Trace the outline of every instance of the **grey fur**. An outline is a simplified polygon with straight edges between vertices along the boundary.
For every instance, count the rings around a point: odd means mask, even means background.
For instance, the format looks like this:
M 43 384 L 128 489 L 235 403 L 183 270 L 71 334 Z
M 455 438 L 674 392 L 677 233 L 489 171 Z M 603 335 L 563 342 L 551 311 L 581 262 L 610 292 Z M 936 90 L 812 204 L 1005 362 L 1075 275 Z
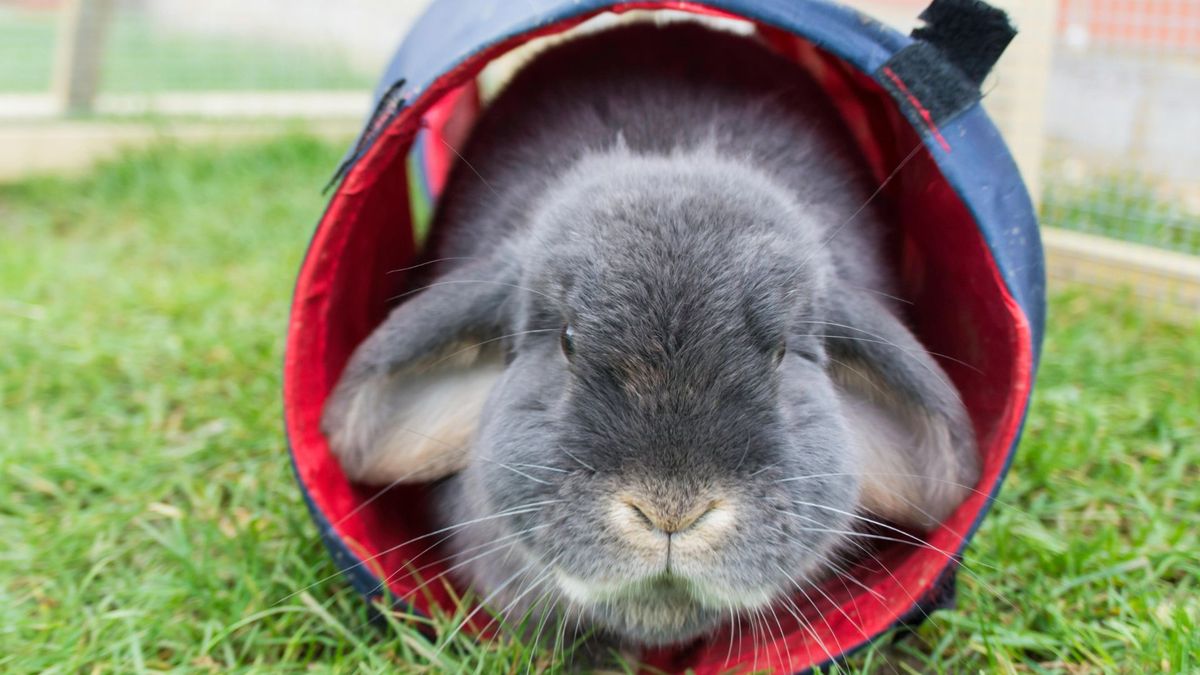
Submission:
M 762 607 L 816 576 L 856 522 L 850 512 L 867 510 L 907 526 L 930 528 L 952 511 L 977 479 L 978 463 L 970 421 L 946 375 L 899 320 L 897 311 L 862 289 L 897 292 L 880 250 L 887 231 L 874 207 L 859 211 L 874 188 L 853 158 L 853 142 L 811 77 L 747 39 L 692 26 L 622 28 L 557 47 L 521 72 L 479 122 L 448 185 L 437 226 L 439 256 L 470 259 L 442 270 L 435 285 L 403 303 L 356 352 L 325 413 L 326 431 L 352 477 L 378 483 L 458 472 L 441 485 L 441 515 L 450 524 L 511 511 L 515 514 L 458 529 L 453 544 L 465 560 L 504 537 L 513 543 L 464 566 L 466 581 L 513 616 L 546 611 L 627 645 L 669 645 L 704 635 L 738 609 Z M 499 338 L 507 358 L 478 414 L 478 428 L 457 429 L 468 441 L 450 443 L 431 473 L 407 459 L 378 472 L 380 453 L 406 452 L 387 442 L 431 378 L 480 365 L 443 358 L 469 344 Z M 693 522 L 690 528 L 670 535 L 636 519 L 648 509 L 656 522 Z M 566 322 L 573 327 L 574 355 L 564 356 L 558 332 Z

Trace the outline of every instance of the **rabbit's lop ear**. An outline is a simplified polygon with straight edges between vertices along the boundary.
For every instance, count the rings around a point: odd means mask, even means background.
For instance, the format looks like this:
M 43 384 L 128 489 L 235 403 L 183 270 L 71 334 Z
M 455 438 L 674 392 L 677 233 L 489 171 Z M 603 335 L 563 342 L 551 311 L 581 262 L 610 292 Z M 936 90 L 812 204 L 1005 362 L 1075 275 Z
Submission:
M 472 440 L 486 397 L 503 370 L 502 347 L 496 338 L 501 334 L 502 310 L 516 279 L 516 269 L 495 259 L 469 263 L 433 281 L 428 287 L 393 310 L 386 320 L 356 349 L 325 407 L 321 426 L 347 475 L 353 480 L 373 484 L 432 481 L 465 468 Z
M 937 527 L 968 495 L 978 479 L 980 468 L 973 427 L 959 394 L 941 367 L 888 307 L 867 293 L 841 288 L 834 295 L 825 332 L 830 372 L 838 388 L 840 401 L 859 454 L 858 464 L 862 477 L 861 508 L 896 523 L 927 530 Z

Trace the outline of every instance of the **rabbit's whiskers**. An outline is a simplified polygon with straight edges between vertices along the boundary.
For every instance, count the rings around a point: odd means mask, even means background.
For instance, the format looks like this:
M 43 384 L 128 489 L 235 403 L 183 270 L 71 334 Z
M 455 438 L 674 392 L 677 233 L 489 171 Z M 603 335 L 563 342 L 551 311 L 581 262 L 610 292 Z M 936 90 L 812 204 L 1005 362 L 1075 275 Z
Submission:
M 499 199 L 500 195 L 484 177 L 476 170 L 475 166 L 468 161 L 456 148 L 443 138 L 441 138 L 442 144 L 454 154 L 463 164 L 469 168 L 480 181 L 485 186 Z
M 537 575 L 531 578 L 527 577 L 524 582 L 520 584 L 513 598 L 502 608 L 492 613 L 494 617 L 477 632 L 483 635 L 490 627 L 498 622 L 502 627 L 509 614 L 524 597 L 535 590 L 548 581 L 553 573 L 552 563 L 543 566 Z
M 818 254 L 828 246 L 844 227 L 857 218 L 861 213 L 867 209 L 870 205 L 899 174 L 902 170 L 919 152 L 923 146 L 923 142 L 918 142 L 912 149 L 883 180 L 880 184 L 852 214 L 832 229 L 816 249 L 800 263 L 802 268 Z
M 825 560 L 824 565 L 835 572 L 835 577 L 841 581 L 844 588 L 849 595 L 849 589 L 845 586 L 845 582 L 848 581 L 866 592 L 880 602 L 885 602 L 886 598 L 876 590 L 868 586 L 856 578 L 846 569 L 832 560 Z
M 510 585 L 519 578 L 527 574 L 530 570 L 538 565 L 538 560 L 533 560 L 495 587 L 489 595 L 479 602 L 475 608 L 443 639 L 442 643 L 434 653 L 439 654 L 465 626 L 469 624 L 472 618 L 489 605 Z M 522 598 L 550 579 L 559 560 L 557 556 L 549 562 L 541 565 L 541 569 L 538 573 L 536 580 L 526 582 L 527 587 L 519 591 L 511 601 L 484 626 L 481 632 L 486 631 L 498 618 L 504 616 Z
M 858 327 L 840 323 L 826 321 L 804 320 L 799 320 L 795 323 L 818 325 L 823 325 L 851 330 L 861 333 L 876 339 L 879 343 L 888 345 L 907 353 L 913 351 L 897 345 L 881 335 Z M 983 376 L 983 371 L 971 364 L 949 355 L 925 349 L 924 352 L 956 363 L 970 369 Z M 836 339 L 851 339 L 844 336 L 826 336 Z
M 961 403 L 961 397 L 956 388 L 939 373 L 921 360 L 918 354 L 889 340 L 849 336 L 820 334 L 807 334 L 794 337 L 817 337 L 828 340 L 836 340 L 880 344 L 891 347 L 911 359 L 941 382 Z M 926 354 L 942 357 L 960 364 L 978 373 L 983 374 L 981 370 L 971 365 L 949 356 L 925 350 Z M 798 321 L 798 323 L 808 323 L 833 326 L 856 330 L 866 333 L 860 329 L 830 322 L 814 321 Z
M 779 639 L 774 643 L 776 647 L 776 657 L 780 656 L 778 647 L 779 642 L 783 642 L 784 650 L 786 657 L 785 663 L 792 663 L 792 656 L 790 650 L 790 646 L 786 639 L 786 632 L 783 627 L 782 623 L 779 618 L 776 605 L 772 604 L 767 606 L 771 612 L 774 623 L 779 632 Z
M 887 298 L 904 304 L 912 306 L 917 303 L 877 289 L 869 288 L 864 286 L 848 284 L 850 287 Z
M 477 256 L 452 256 L 434 259 L 405 267 L 389 270 L 384 274 L 394 274 L 401 273 L 447 261 L 458 260 L 476 260 L 481 259 Z
M 439 458 L 431 457 L 430 459 L 390 482 L 336 521 L 331 524 L 336 527 L 365 509 L 392 489 L 404 483 L 412 476 L 417 474 Z M 439 444 L 450 449 L 454 449 L 454 445 L 432 436 L 428 435 L 405 426 L 397 426 L 396 430 L 411 434 Z
M 468 613 L 462 621 L 442 639 L 441 643 L 435 651 L 433 656 L 438 657 L 442 652 L 472 619 L 511 584 L 537 565 L 537 561 L 533 559 L 494 588 L 491 593 L 480 601 L 474 609 Z
M 432 368 L 457 356 L 466 353 L 483 346 L 510 338 L 526 335 L 550 332 L 556 333 L 560 331 L 559 327 L 549 329 L 535 329 L 510 333 L 498 336 L 465 346 L 430 363 L 425 366 L 427 368 Z
M 828 360 L 853 373 L 863 381 L 868 383 L 874 391 L 885 398 L 889 395 L 887 391 L 876 382 L 875 378 L 869 376 L 861 370 L 850 365 L 846 362 L 827 355 Z
M 598 472 L 592 465 L 588 464 L 582 460 L 565 448 L 560 445 L 559 444 L 558 449 L 579 464 L 593 473 Z
M 550 527 L 550 523 L 529 527 L 513 533 L 479 544 L 461 549 L 450 555 L 423 565 L 409 571 L 414 578 L 419 577 L 420 572 L 431 567 L 454 560 L 465 554 L 484 548 L 496 547 L 497 544 L 514 539 L 519 539 L 533 532 Z M 455 534 L 454 533 L 446 535 L 417 555 L 413 556 L 410 562 L 416 562 L 420 557 L 439 546 Z M 483 556 L 477 556 L 459 563 L 433 578 L 438 578 L 468 562 L 475 560 Z M 407 570 L 401 569 L 383 581 L 379 586 L 386 586 L 395 576 Z
M 859 534 L 861 536 L 920 546 L 938 552 L 949 559 L 957 561 L 957 555 L 935 547 L 929 544 L 919 537 L 911 533 L 879 520 L 832 507 L 803 501 L 793 501 L 798 505 L 836 513 L 904 536 L 907 539 L 899 539 L 877 535 Z M 819 524 L 824 524 L 819 521 L 800 514 L 782 511 L 786 514 L 806 519 Z M 992 566 L 986 566 L 994 570 L 999 569 Z
M 493 284 L 519 290 L 523 290 L 543 297 L 555 303 L 556 299 L 547 294 L 528 287 L 517 284 L 491 279 L 447 279 L 445 280 L 437 281 L 417 288 L 411 289 L 397 295 L 387 298 L 388 302 L 391 302 L 402 299 L 428 289 L 434 288 L 446 285 L 467 284 Z
M 558 599 L 561 594 L 556 587 L 552 585 L 549 592 L 543 592 L 537 600 L 531 610 L 535 610 L 538 604 L 545 603 L 531 645 L 535 648 L 530 650 L 530 657 L 527 667 L 527 672 L 532 669 L 532 664 L 536 649 L 540 642 L 542 634 L 551 615 L 555 615 L 556 622 L 566 625 L 564 619 L 555 612 L 555 607 L 560 603 L 556 602 L 546 602 L 553 598 Z
M 937 626 L 937 622 L 924 610 L 908 590 L 906 586 L 897 579 L 890 568 L 881 561 L 870 548 L 858 540 L 853 538 L 864 533 L 841 531 L 825 531 L 838 534 L 848 538 L 842 539 L 842 542 L 853 545 L 856 549 L 867 557 L 871 558 L 882 572 L 887 575 L 908 599 L 913 606 L 917 608 L 932 625 Z M 914 537 L 909 533 L 900 530 L 896 530 L 908 537 L 912 537 L 915 540 L 903 540 L 886 537 L 896 543 L 909 544 L 916 544 L 936 551 L 953 561 L 958 562 L 962 569 L 973 577 L 977 577 L 973 572 L 966 568 L 965 563 L 954 556 L 949 556 L 946 551 L 938 549 L 918 538 Z M 896 529 L 876 520 L 853 514 L 854 518 L 868 522 L 872 524 L 890 528 L 891 531 Z M 823 525 L 823 522 L 813 519 L 808 516 L 796 514 L 788 514 L 804 520 L 814 522 L 818 525 Z M 856 579 L 850 574 L 845 574 L 845 578 L 849 579 L 859 586 L 869 590 L 866 586 Z M 883 601 L 883 598 L 876 592 L 872 591 L 872 595 Z M 802 528 L 802 530 L 809 531 L 818 531 L 813 528 Z M 805 504 L 805 506 L 816 506 L 816 504 Z M 875 536 L 878 538 L 885 538 L 881 536 Z
M 730 619 L 726 630 L 729 634 L 729 640 L 726 657 L 722 665 L 728 664 L 732 657 L 734 640 L 734 628 L 738 621 L 737 615 L 732 602 L 727 601 L 726 604 L 728 610 Z
M 331 524 L 335 527 L 364 510 L 391 490 L 406 482 L 409 477 L 422 471 L 429 464 L 437 461 L 438 457 L 431 457 L 428 461 L 421 464 L 378 490 L 368 498 L 364 500 L 348 513 Z M 448 443 L 430 435 L 402 426 L 397 426 L 396 430 L 411 434 L 442 445 L 450 449 L 454 448 L 453 444 Z M 548 469 L 550 467 L 539 467 Z
M 854 545 L 862 555 L 868 557 L 875 562 L 879 570 L 886 574 L 906 596 L 911 604 L 919 609 L 926 619 L 937 625 L 927 613 L 920 606 L 917 600 L 882 561 L 868 548 L 864 546 L 859 542 L 852 540 L 845 540 L 845 542 Z M 848 580 L 865 590 L 881 602 L 885 602 L 885 598 L 879 593 L 868 587 L 852 575 L 841 570 L 827 559 L 822 562 L 835 572 L 835 578 Z M 795 537 L 784 532 L 780 532 L 784 537 L 803 545 L 802 541 Z M 795 578 L 788 576 L 794 584 L 799 583 Z M 811 597 L 809 603 L 812 604 Z M 817 609 L 816 605 L 812 605 Z
M 834 529 L 801 527 L 801 531 L 837 534 L 845 537 L 899 543 L 913 546 L 938 553 L 958 565 L 960 570 L 967 574 L 997 599 L 1003 602 L 1015 611 L 1020 611 L 1017 606 L 999 593 L 999 591 L 990 585 L 963 560 L 953 553 L 949 552 L 917 539 L 915 541 L 877 534 Z M 875 555 L 870 556 L 890 575 L 890 570 Z M 999 571 L 996 567 L 975 561 L 973 565 Z M 862 550 L 866 550 L 859 542 L 847 539 L 847 543 L 854 543 Z M 808 520 L 814 520 L 798 514 L 788 514 Z M 897 582 L 900 587 L 905 588 Z
M 828 657 L 832 660 L 832 655 L 823 647 L 824 642 L 817 638 L 811 623 L 802 617 L 803 613 L 789 596 L 782 596 L 785 603 L 785 608 L 809 634 L 813 636 L 826 652 Z M 795 589 L 800 591 L 811 604 L 816 607 L 812 600 L 797 577 L 785 571 L 777 562 L 775 566 L 792 585 Z M 830 632 L 836 636 L 836 633 L 828 623 L 828 619 L 822 616 L 822 618 Z M 788 534 L 777 528 L 771 528 L 787 538 Z M 803 546 L 805 542 L 792 538 L 796 542 Z M 855 625 L 850 617 L 846 616 L 851 625 Z M 841 646 L 839 641 L 839 651 L 844 651 Z M 820 590 L 817 586 L 812 586 L 815 590 Z M 822 595 L 828 596 L 821 591 Z
M 541 507 L 561 502 L 563 500 L 542 500 L 490 515 L 475 518 L 448 526 L 439 529 L 413 538 L 395 545 L 361 560 L 337 573 L 326 576 L 307 586 L 293 592 L 277 601 L 275 605 L 282 603 L 297 595 L 345 572 L 365 565 L 374 560 L 418 541 L 475 524 L 516 515 L 520 515 L 539 511 Z
M 500 552 L 508 551 L 518 543 L 517 540 L 499 544 L 490 541 L 491 547 L 480 553 L 462 560 L 426 580 L 425 580 L 399 598 L 407 601 L 413 597 L 417 592 L 426 587 L 431 583 L 448 575 L 455 570 L 463 567 L 475 561 Z M 391 582 L 406 572 L 406 568 L 401 568 L 386 577 L 372 589 L 372 593 L 379 593 L 389 588 Z
M 543 470 L 560 473 L 572 473 L 569 471 L 564 469 L 542 465 L 519 462 L 511 462 L 510 464 L 514 466 L 519 466 Z
M 1015 610 L 1019 611 L 1016 606 L 985 581 L 958 554 L 941 549 L 910 533 L 879 520 L 827 506 L 798 501 L 796 504 L 846 515 L 856 520 L 902 535 L 904 539 L 877 534 L 839 530 L 810 528 L 802 528 L 803 530 L 836 534 L 843 536 L 905 544 L 933 551 L 945 557 L 956 564 L 992 595 Z M 822 523 L 810 517 L 784 511 L 785 514 L 822 525 Z M 971 565 L 999 571 L 997 567 L 974 560 Z M 890 569 L 872 554 L 868 553 L 880 566 L 886 572 L 891 575 Z M 853 543 L 866 553 L 866 548 L 852 538 L 848 543 Z M 962 539 L 962 534 L 951 532 Z M 905 587 L 897 582 L 902 589 Z
M 527 473 L 508 464 L 486 457 L 480 457 L 481 460 L 494 464 L 500 467 L 523 477 L 536 483 L 550 486 L 554 485 L 548 481 L 537 478 Z
M 966 490 L 976 495 L 981 495 L 988 501 L 995 505 L 1003 506 L 1031 519 L 1035 518 L 1030 512 L 1021 509 L 1014 504 L 1000 499 L 971 485 L 924 474 L 904 472 L 870 472 L 874 475 L 917 478 L 933 481 Z M 807 474 L 780 479 L 775 482 L 780 483 L 830 477 L 852 476 L 863 477 L 865 472 L 831 472 L 827 473 Z M 957 536 L 965 536 L 957 532 L 952 531 Z
M 777 569 L 786 577 L 795 589 L 801 593 L 813 609 L 818 612 L 829 633 L 833 637 L 840 654 L 846 652 L 846 647 L 842 642 L 838 632 L 831 625 L 826 614 L 820 611 L 820 607 L 808 593 L 805 586 L 817 593 L 857 631 L 863 641 L 871 637 L 864 629 L 861 623 L 848 614 L 843 607 L 824 591 L 821 584 L 803 582 L 797 577 L 791 575 L 780 566 L 776 565 Z M 819 644 L 824 645 L 824 641 L 816 638 L 810 622 L 802 617 L 803 612 L 796 604 L 791 595 L 783 597 L 784 606 L 798 622 Z M 845 582 L 849 580 L 883 601 L 883 597 L 851 576 L 831 561 L 827 561 L 825 565 L 835 572 L 834 576 L 849 596 L 850 592 Z M 891 661 L 886 654 L 882 654 L 883 660 L 891 665 Z M 833 659 L 826 648 L 822 647 L 828 658 Z M 919 637 L 922 641 L 928 643 L 925 637 Z
M 785 596 L 785 601 L 797 610 L 793 615 L 799 619 L 806 630 L 822 648 L 828 658 L 832 660 L 833 656 L 825 645 L 825 641 L 820 639 L 816 634 L 815 628 L 811 622 L 800 618 L 803 613 L 790 596 Z M 815 609 L 817 606 L 805 589 L 803 584 L 798 583 L 794 578 L 788 577 L 793 585 Z M 825 625 L 826 629 L 833 635 L 838 643 L 839 652 L 845 652 L 836 636 L 838 634 L 833 629 L 826 616 L 821 614 L 821 619 Z

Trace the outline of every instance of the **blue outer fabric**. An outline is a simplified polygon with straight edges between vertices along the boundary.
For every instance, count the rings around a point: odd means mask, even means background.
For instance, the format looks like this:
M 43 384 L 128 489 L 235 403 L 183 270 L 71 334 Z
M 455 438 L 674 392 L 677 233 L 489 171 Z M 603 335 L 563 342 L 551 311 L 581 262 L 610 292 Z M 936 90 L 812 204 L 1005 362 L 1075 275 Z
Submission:
M 1039 359 L 1045 318 L 1045 279 L 1043 255 L 1035 211 L 1018 170 L 999 133 L 979 103 L 941 125 L 941 134 L 953 142 L 953 153 L 946 153 L 922 128 L 918 130 L 943 174 L 973 215 L 1012 297 L 1022 308 L 1030 324 L 1034 372 Z M 619 0 L 436 0 L 412 28 L 394 56 L 376 90 L 376 103 L 398 94 L 410 102 L 445 73 L 488 46 L 551 24 L 619 4 Z M 914 40 L 851 9 L 827 0 L 702 0 L 701 4 L 792 32 L 812 42 L 873 77 L 893 55 Z M 377 581 L 334 533 L 327 519 L 306 496 L 311 512 L 332 555 L 357 590 L 368 595 L 378 595 Z M 342 169 L 353 163 L 373 141 L 369 119 L 359 140 L 352 148 Z M 1006 459 L 1005 474 L 1015 452 L 1020 433 Z M 926 599 L 926 607 L 945 602 L 945 597 Z M 968 538 L 987 512 L 987 506 L 980 513 Z M 914 612 L 901 623 L 913 623 L 920 612 Z M 663 0 L 659 4 L 670 9 L 673 3 Z
M 1043 332 L 1045 284 L 1041 242 L 1033 206 L 1015 164 L 1000 135 L 980 105 L 976 105 L 941 128 L 944 136 L 955 139 L 954 153 L 947 154 L 935 143 L 927 143 L 941 170 L 975 217 L 1010 291 L 1030 319 L 1036 367 Z M 375 93 L 376 102 L 400 81 L 406 82 L 400 91 L 411 101 L 442 75 L 485 47 L 557 22 L 618 4 L 615 0 L 523 0 L 515 3 L 492 0 L 436 0 L 410 31 L 386 69 Z M 781 28 L 801 36 L 869 74 L 875 73 L 898 51 L 914 40 L 852 9 L 827 0 L 704 0 L 702 4 Z M 671 1 L 664 0 L 660 4 L 669 9 Z

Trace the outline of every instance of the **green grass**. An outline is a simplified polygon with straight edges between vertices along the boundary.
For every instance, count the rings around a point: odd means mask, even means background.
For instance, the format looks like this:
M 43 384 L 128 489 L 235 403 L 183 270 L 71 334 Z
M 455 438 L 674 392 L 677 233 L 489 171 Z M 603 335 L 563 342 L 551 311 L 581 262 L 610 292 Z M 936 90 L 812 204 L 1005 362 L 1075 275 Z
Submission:
M 292 45 L 271 45 L 245 38 L 198 34 L 160 28 L 135 12 L 117 11 L 108 30 L 101 74 L 102 92 L 129 93 L 200 90 L 369 89 L 375 75 L 354 70 L 341 55 L 328 49 L 309 49 Z M 57 14 L 46 12 L 31 12 L 0 8 L 0 92 L 46 92 L 50 86 L 57 30 Z
M 0 189 L 0 557 L 0 672 L 98 672 L 268 670 L 521 672 L 533 656 L 520 644 L 474 645 L 465 639 L 435 654 L 410 622 L 396 617 L 379 632 L 364 628 L 361 601 L 337 577 L 317 539 L 288 469 L 280 416 L 280 359 L 291 285 L 308 237 L 325 201 L 318 193 L 343 148 L 297 137 L 254 146 L 190 151 L 164 147 L 110 164 L 79 180 L 39 179 Z M 1196 489 L 1200 459 L 1200 342 L 1196 325 L 1165 322 L 1129 298 L 1099 299 L 1074 290 L 1055 298 L 1042 372 L 1022 449 L 1001 500 L 969 551 L 958 611 L 939 613 L 912 638 L 854 657 L 854 668 L 954 672 L 1184 672 L 1200 668 L 1200 489 Z
M 53 64 L 56 23 L 50 14 L 18 11 L 0 6 L 0 93 L 21 92 L 43 92 L 49 90 Z
M 1042 198 L 1041 218 L 1045 225 L 1102 235 L 1200 256 L 1200 213 L 1188 209 L 1181 198 L 1170 190 L 1157 187 L 1144 177 L 1130 172 L 1095 175 L 1078 184 L 1067 181 L 1053 171 L 1048 173 Z

